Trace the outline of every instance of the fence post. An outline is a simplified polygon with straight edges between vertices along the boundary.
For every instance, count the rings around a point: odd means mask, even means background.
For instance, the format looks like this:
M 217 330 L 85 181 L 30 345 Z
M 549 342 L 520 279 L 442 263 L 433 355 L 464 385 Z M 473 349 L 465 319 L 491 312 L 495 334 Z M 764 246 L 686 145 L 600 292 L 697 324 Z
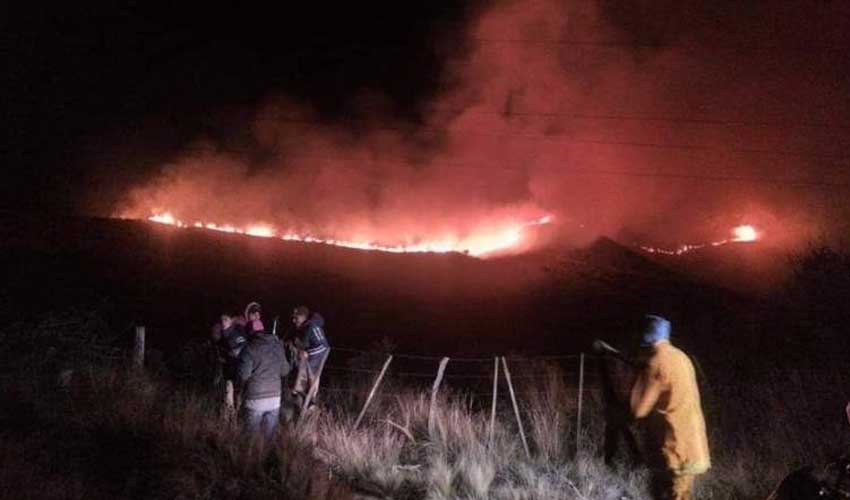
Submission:
M 222 416 L 224 420 L 229 422 L 233 421 L 236 413 L 235 400 L 234 384 L 232 380 L 225 380 L 224 389 L 223 399 L 224 397 Z
M 512 402 L 520 433 L 521 438 L 527 458 L 530 458 L 530 453 L 523 427 L 519 410 L 511 380 L 505 356 L 502 356 L 502 362 L 504 371 Z
M 580 353 L 579 380 L 577 410 L 576 439 L 576 456 L 578 456 L 580 452 L 581 431 L 582 425 L 583 397 L 584 375 L 584 353 Z
M 449 357 L 443 357 L 440 362 L 437 375 L 433 385 L 430 403 L 428 424 L 429 436 L 433 436 L 436 416 L 436 407 L 438 390 L 442 380 L 446 366 L 449 361 Z
M 145 326 L 136 326 L 135 331 L 133 358 L 133 367 L 141 370 L 144 366 L 145 348 Z
M 498 357 L 494 357 L 494 366 L 493 387 L 491 411 L 491 414 L 489 430 L 488 447 L 492 449 L 494 434 L 495 419 L 496 415 L 497 399 L 498 378 L 499 366 L 499 362 Z
M 356 420 L 354 426 L 354 430 L 358 427 L 361 421 L 364 416 L 366 411 L 372 400 L 378 387 L 382 380 L 393 358 L 391 354 L 385 362 L 380 373 L 376 379 L 365 402 L 363 407 Z

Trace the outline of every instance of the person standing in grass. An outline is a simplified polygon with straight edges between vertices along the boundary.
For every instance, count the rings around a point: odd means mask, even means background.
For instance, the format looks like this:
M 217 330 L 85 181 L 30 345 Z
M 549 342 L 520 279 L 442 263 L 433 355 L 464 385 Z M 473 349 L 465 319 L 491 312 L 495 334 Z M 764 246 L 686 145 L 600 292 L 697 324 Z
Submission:
M 315 382 L 316 389 L 312 396 L 314 401 L 318 393 L 318 385 L 324 360 L 329 351 L 329 344 L 324 331 L 324 320 L 320 314 L 311 312 L 306 306 L 298 306 L 293 310 L 292 321 L 296 329 L 295 342 L 298 353 L 298 370 L 293 392 L 302 402 L 306 397 L 308 392 Z
M 266 441 L 270 440 L 276 431 L 279 423 L 282 388 L 282 379 L 290 373 L 290 366 L 286 359 L 281 342 L 273 335 L 265 330 L 260 319 L 249 320 L 246 327 L 249 334 L 249 341 L 239 354 L 237 374 L 242 387 L 243 402 L 241 408 L 241 415 L 247 429 L 253 434 L 260 433 Z
M 245 323 L 238 318 L 234 318 L 227 314 L 222 314 L 218 323 L 214 326 L 213 331 L 212 338 L 218 350 L 219 358 L 221 365 L 223 378 L 228 381 L 234 381 L 236 377 L 236 370 L 238 363 L 238 358 L 247 341 L 244 331 Z
M 641 346 L 646 360 L 632 389 L 630 400 L 631 409 L 635 418 L 648 420 L 651 441 L 649 463 L 654 467 L 653 494 L 658 500 L 686 500 L 691 498 L 695 478 L 709 469 L 711 465 L 706 429 L 694 367 L 688 356 L 670 343 L 671 322 L 659 316 L 647 315 L 641 334 Z

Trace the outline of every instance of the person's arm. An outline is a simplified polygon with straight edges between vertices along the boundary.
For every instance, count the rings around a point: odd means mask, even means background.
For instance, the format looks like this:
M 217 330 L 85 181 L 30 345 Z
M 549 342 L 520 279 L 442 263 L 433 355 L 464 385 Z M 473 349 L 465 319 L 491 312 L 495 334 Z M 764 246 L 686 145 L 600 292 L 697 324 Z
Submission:
M 292 370 L 292 366 L 289 361 L 287 357 L 285 352 L 286 348 L 282 346 L 281 357 L 281 367 L 280 378 L 286 378 Z
M 314 325 L 309 329 L 307 351 L 311 354 L 322 351 L 329 346 L 328 344 L 321 327 Z
M 241 352 L 238 358 L 237 375 L 238 381 L 243 384 L 250 378 L 254 368 L 254 363 L 249 351 L 249 349 L 245 348 Z
M 640 419 L 648 416 L 655 406 L 661 394 L 663 387 L 663 378 L 661 373 L 656 366 L 649 365 L 639 376 L 632 389 L 630 400 L 630 405 L 633 417 Z
M 211 331 L 210 338 L 213 343 L 219 342 L 223 334 L 223 330 L 222 326 L 220 322 L 217 322 L 212 326 Z

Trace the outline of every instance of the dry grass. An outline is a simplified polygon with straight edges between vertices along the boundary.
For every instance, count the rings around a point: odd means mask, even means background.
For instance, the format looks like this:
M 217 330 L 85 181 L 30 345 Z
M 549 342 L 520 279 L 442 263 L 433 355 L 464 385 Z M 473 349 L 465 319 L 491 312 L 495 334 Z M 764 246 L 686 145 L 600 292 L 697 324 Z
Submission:
M 5 430 L 0 448 L 0 498 L 46 498 L 65 499 L 120 498 L 216 499 L 267 498 L 325 498 L 333 488 L 335 498 L 347 498 L 351 495 L 341 485 L 329 483 L 326 476 L 310 457 L 309 451 L 295 453 L 304 445 L 285 433 L 271 445 L 263 446 L 244 435 L 239 427 L 222 420 L 215 402 L 204 395 L 189 392 L 171 382 L 117 369 L 92 370 L 78 374 L 70 390 L 43 387 L 35 393 L 21 385 L 4 385 L 2 418 Z
M 357 430 L 352 431 L 346 417 L 329 412 L 319 415 L 301 430 L 303 439 L 313 439 L 335 472 L 361 489 L 390 498 L 467 499 L 599 499 L 644 498 L 642 476 L 610 471 L 592 456 L 573 457 L 567 450 L 564 414 L 557 404 L 541 406 L 532 405 L 527 413 L 532 416 L 531 447 L 536 451 L 527 458 L 511 420 L 497 419 L 492 448 L 488 443 L 489 415 L 472 410 L 468 400 L 461 396 L 446 396 L 439 399 L 436 430 L 432 436 L 428 431 L 429 398 L 426 393 L 408 392 L 389 399 L 386 404 L 373 410 L 381 417 Z
M 65 499 L 120 498 L 180 499 L 303 498 L 353 498 L 353 491 L 379 498 L 410 499 L 564 499 L 613 500 L 646 498 L 647 471 L 622 465 L 611 469 L 602 464 L 595 446 L 601 441 L 598 403 L 591 394 L 587 397 L 582 449 L 575 453 L 575 391 L 565 383 L 565 375 L 553 367 L 535 367 L 538 377 L 517 387 L 531 456 L 525 454 L 511 408 L 501 405 L 489 445 L 489 402 L 475 401 L 469 394 L 444 387 L 438 399 L 436 427 L 432 435 L 428 429 L 430 394 L 393 385 L 385 387 L 359 429 L 352 428 L 357 406 L 366 392 L 358 382 L 338 399 L 323 400 L 324 409 L 297 426 L 289 426 L 272 446 L 264 450 L 249 441 L 236 426 L 223 421 L 212 389 L 161 375 L 128 372 L 106 359 L 82 356 L 70 388 L 58 389 L 54 374 L 74 357 L 38 359 L 38 349 L 23 349 L 15 364 L 2 366 L 0 390 L 0 497 Z M 792 376 L 777 370 L 745 385 L 715 377 L 704 392 L 715 466 L 698 485 L 698 499 L 763 499 L 781 477 L 801 463 L 821 461 L 848 433 L 839 407 L 833 416 L 829 401 L 840 400 L 848 381 L 838 374 L 814 389 L 803 373 Z M 32 335 L 40 343 L 50 335 Z

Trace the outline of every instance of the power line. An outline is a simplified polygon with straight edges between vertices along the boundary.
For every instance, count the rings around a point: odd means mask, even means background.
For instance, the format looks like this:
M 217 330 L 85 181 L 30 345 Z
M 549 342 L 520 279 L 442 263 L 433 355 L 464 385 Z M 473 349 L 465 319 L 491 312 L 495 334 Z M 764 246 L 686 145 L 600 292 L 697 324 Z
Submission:
M 443 127 L 423 126 L 373 125 L 364 119 L 360 120 L 349 118 L 348 122 L 365 122 L 370 130 L 414 134 L 421 133 L 438 135 L 448 133 L 499 138 L 518 138 L 555 143 L 625 147 L 643 149 L 671 150 L 728 154 L 761 155 L 819 159 L 840 162 L 850 161 L 850 156 L 806 151 L 783 150 L 768 148 L 727 148 L 702 144 L 666 143 L 643 141 L 588 139 L 581 139 L 537 133 L 523 133 L 454 129 Z M 289 123 L 298 124 L 320 129 L 330 124 L 316 120 L 276 117 L 259 117 L 253 122 Z M 230 147 L 230 151 L 251 154 L 263 153 L 261 148 L 251 149 Z
M 694 180 L 720 182 L 729 182 L 764 183 L 789 186 L 810 187 L 819 187 L 850 188 L 850 183 L 836 183 L 803 179 L 758 177 L 754 176 L 701 175 L 691 174 L 685 174 L 669 172 L 636 172 L 617 170 L 573 169 L 568 169 L 568 171 L 585 175 L 619 176 L 661 178 L 683 179 Z
M 800 122 L 796 123 L 758 120 L 737 120 L 727 119 L 693 118 L 673 116 L 635 114 L 631 115 L 579 113 L 570 112 L 546 111 L 512 112 L 508 114 L 498 111 L 476 110 L 470 111 L 458 110 L 459 113 L 494 115 L 529 117 L 561 117 L 579 120 L 619 121 L 658 122 L 667 122 L 677 124 L 688 124 L 718 126 L 743 126 L 789 128 L 815 128 L 850 129 L 850 124 L 819 122 Z M 451 108 L 446 111 L 452 112 Z
M 720 43 L 709 41 L 698 43 L 642 42 L 635 40 L 599 39 L 595 40 L 565 39 L 494 38 L 471 36 L 462 36 L 459 41 L 492 46 L 521 45 L 543 47 L 605 48 L 616 49 L 630 48 L 634 49 L 679 50 L 690 52 L 697 51 L 706 52 L 712 50 L 760 52 L 767 51 L 801 52 L 808 53 L 839 53 L 850 52 L 850 46 L 834 44 L 801 44 L 797 45 L 769 43 L 738 44 Z M 293 48 L 287 53 L 300 55 L 321 53 L 330 54 L 349 53 L 353 50 L 405 50 L 422 46 L 419 41 L 411 40 L 386 38 L 369 40 L 361 39 L 333 40 L 315 40 L 313 44 L 308 46 L 302 45 Z
M 451 162 L 441 162 L 439 163 L 427 163 L 428 166 L 449 166 L 453 168 L 480 172 L 485 171 L 501 171 L 527 174 L 540 173 L 555 173 L 576 174 L 584 176 L 616 176 L 642 178 L 657 178 L 720 182 L 727 182 L 769 184 L 777 186 L 800 187 L 850 188 L 850 183 L 831 182 L 798 178 L 780 178 L 764 176 L 753 176 L 692 174 L 664 171 L 638 171 L 588 168 L 567 166 L 563 167 L 548 166 L 544 167 L 525 168 L 506 165 Z M 327 162 L 356 162 L 357 165 L 333 163 L 334 168 L 364 173 L 359 167 L 366 165 L 385 167 L 403 167 L 408 168 L 416 166 L 416 162 L 403 159 L 392 161 L 382 161 L 362 159 L 353 159 L 349 157 L 323 154 L 296 154 L 285 157 L 292 160 L 301 159 L 317 160 Z M 258 152 L 248 148 L 194 146 L 180 151 L 217 154 L 225 153 L 254 154 Z M 368 185 L 382 186 L 386 182 L 372 181 Z M 477 180 L 483 184 L 489 183 L 489 179 L 481 178 Z M 122 159 L 117 154 L 115 158 Z
M 428 133 L 432 134 L 455 133 L 466 135 L 472 135 L 508 138 L 522 138 L 552 142 L 559 142 L 577 144 L 632 147 L 637 148 L 663 149 L 725 153 L 788 156 L 838 160 L 850 160 L 850 156 L 817 153 L 805 151 L 791 151 L 771 149 L 745 148 L 725 148 L 700 144 L 677 144 L 634 141 L 621 141 L 586 139 L 577 139 L 538 133 L 539 134 L 452 129 L 445 127 L 421 126 L 411 126 L 373 125 L 365 119 L 361 120 L 350 118 L 346 119 L 351 122 L 366 122 L 368 128 L 372 130 L 408 133 Z M 318 129 L 329 125 L 315 120 L 274 117 L 255 118 L 255 122 L 290 123 L 314 126 Z M 638 117 L 631 117 L 632 120 L 638 120 Z
M 729 44 L 705 42 L 700 44 L 694 43 L 675 44 L 667 42 L 661 42 L 655 43 L 624 40 L 583 40 L 573 39 L 559 40 L 553 39 L 493 38 L 471 37 L 467 40 L 482 44 L 507 45 L 564 46 L 577 47 L 612 48 L 657 49 L 679 49 L 689 51 L 697 50 L 764 51 L 777 50 L 795 52 L 850 52 L 850 46 L 845 46 L 832 44 L 826 45 L 818 45 L 760 44 Z

